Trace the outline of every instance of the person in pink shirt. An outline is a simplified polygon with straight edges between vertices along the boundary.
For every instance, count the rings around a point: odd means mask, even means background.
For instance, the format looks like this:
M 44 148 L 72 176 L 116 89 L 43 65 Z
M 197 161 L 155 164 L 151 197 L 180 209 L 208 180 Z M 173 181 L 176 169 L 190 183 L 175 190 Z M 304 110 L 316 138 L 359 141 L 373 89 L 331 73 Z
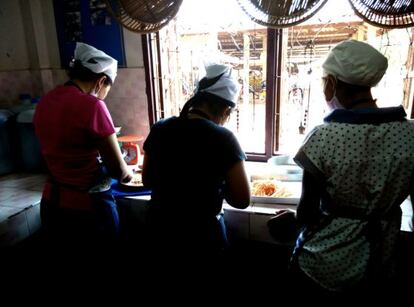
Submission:
M 111 191 L 111 176 L 125 183 L 131 180 L 132 175 L 122 157 L 118 144 L 112 120 L 104 101 L 115 79 L 117 70 L 117 61 L 100 50 L 83 43 L 77 43 L 73 60 L 70 65 L 69 72 L 70 81 L 50 91 L 42 98 L 37 107 L 34 119 L 35 130 L 41 146 L 41 150 L 47 165 L 50 177 L 44 188 L 41 204 L 41 213 L 42 225 L 47 237 L 57 243 L 72 247 L 86 246 L 90 247 L 115 242 L 119 231 L 119 219 L 115 201 Z

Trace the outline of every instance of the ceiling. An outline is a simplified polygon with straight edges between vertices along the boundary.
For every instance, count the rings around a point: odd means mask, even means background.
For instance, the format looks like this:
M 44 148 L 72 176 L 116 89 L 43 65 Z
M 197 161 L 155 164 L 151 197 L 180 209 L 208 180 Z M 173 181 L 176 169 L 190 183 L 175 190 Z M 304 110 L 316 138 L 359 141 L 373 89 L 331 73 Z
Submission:
M 366 36 L 366 26 L 363 21 L 357 21 L 355 22 L 344 22 L 332 24 L 302 25 L 289 28 L 288 40 L 289 54 L 292 58 L 308 56 L 312 52 L 314 59 L 325 55 L 330 49 L 330 48 L 339 42 L 350 38 L 359 30 Z M 263 51 L 264 41 L 267 34 L 267 29 L 256 29 L 237 32 L 218 32 L 219 49 L 225 53 L 235 57 L 243 58 L 244 37 L 244 33 L 248 33 L 250 45 L 250 59 L 258 59 Z

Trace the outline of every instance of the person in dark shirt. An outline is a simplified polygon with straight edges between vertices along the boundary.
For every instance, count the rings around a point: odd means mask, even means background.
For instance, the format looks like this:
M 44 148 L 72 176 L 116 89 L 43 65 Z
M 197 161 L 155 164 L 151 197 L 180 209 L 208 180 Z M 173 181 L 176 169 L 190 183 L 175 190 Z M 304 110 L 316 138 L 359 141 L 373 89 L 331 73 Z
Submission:
M 227 240 L 222 211 L 223 198 L 233 207 L 243 209 L 250 204 L 250 189 L 244 165 L 245 155 L 233 133 L 222 126 L 229 118 L 231 111 L 235 108 L 239 93 L 238 81 L 232 78 L 230 67 L 223 65 L 214 64 L 206 67 L 207 76 L 199 81 L 195 94 L 185 105 L 179 117 L 172 117 L 158 122 L 154 124 L 144 144 L 145 153 L 143 171 L 143 184 L 152 190 L 149 212 L 149 222 L 151 246 L 175 254 L 186 252 L 221 252 L 226 246 Z

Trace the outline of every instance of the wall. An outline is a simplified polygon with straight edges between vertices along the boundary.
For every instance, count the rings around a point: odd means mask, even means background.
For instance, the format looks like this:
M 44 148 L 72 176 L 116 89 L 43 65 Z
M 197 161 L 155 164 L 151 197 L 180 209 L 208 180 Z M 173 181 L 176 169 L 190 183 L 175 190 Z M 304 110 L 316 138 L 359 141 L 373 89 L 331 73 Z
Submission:
M 0 31 L 0 52 L 1 57 L 0 66 L 0 70 L 9 70 L 13 68 L 17 70 L 28 69 L 29 65 L 29 57 L 28 57 L 23 23 L 19 3 L 18 1 L 0 1 L 0 20 L 1 24 Z M 10 39 L 12 34 L 13 39 Z
M 40 96 L 55 86 L 54 72 L 60 69 L 60 62 L 54 20 L 53 8 L 51 0 L 4 0 L 0 2 L 0 38 L 2 41 L 0 48 L 0 107 L 5 108 L 15 105 L 18 101 L 19 94 L 23 93 L 27 93 L 33 96 Z
M 124 40 L 124 46 L 127 68 L 119 69 L 117 78 L 106 100 L 108 108 L 113 118 L 115 125 L 122 126 L 121 134 L 137 134 L 145 137 L 149 131 L 149 123 L 147 99 L 145 91 L 145 74 L 141 41 L 141 36 L 124 28 L 123 30 Z
M 145 90 L 145 73 L 143 68 L 126 68 L 119 71 L 116 81 L 107 98 L 107 105 L 116 126 L 122 126 L 121 134 L 137 134 L 145 136 L 148 134 L 149 128 L 147 101 Z
M 61 67 L 53 7 L 53 0 L 0 0 L 0 66 L 0 109 L 13 107 L 18 104 L 19 93 L 29 93 L 32 97 L 41 96 L 59 84 L 64 83 L 67 79 L 66 73 Z M 138 134 L 146 136 L 149 130 L 149 122 L 147 108 L 147 100 L 145 92 L 145 76 L 140 35 L 123 29 L 124 45 L 127 67 L 119 69 L 118 76 L 112 89 L 105 102 L 112 115 L 115 124 L 123 127 L 122 134 Z

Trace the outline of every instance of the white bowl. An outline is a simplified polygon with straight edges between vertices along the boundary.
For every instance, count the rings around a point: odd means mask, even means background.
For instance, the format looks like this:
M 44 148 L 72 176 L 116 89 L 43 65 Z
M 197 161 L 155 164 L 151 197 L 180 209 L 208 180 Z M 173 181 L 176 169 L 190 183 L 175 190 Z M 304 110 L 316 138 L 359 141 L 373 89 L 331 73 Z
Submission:
M 280 156 L 275 156 L 268 159 L 268 163 L 271 167 L 271 171 L 275 176 L 279 176 L 282 181 L 302 181 L 303 171 L 293 160 L 291 156 L 287 155 L 278 155 Z
M 274 156 L 268 159 L 268 164 L 277 165 L 286 165 L 291 164 L 290 161 L 291 159 L 289 155 L 277 155 L 279 156 Z

